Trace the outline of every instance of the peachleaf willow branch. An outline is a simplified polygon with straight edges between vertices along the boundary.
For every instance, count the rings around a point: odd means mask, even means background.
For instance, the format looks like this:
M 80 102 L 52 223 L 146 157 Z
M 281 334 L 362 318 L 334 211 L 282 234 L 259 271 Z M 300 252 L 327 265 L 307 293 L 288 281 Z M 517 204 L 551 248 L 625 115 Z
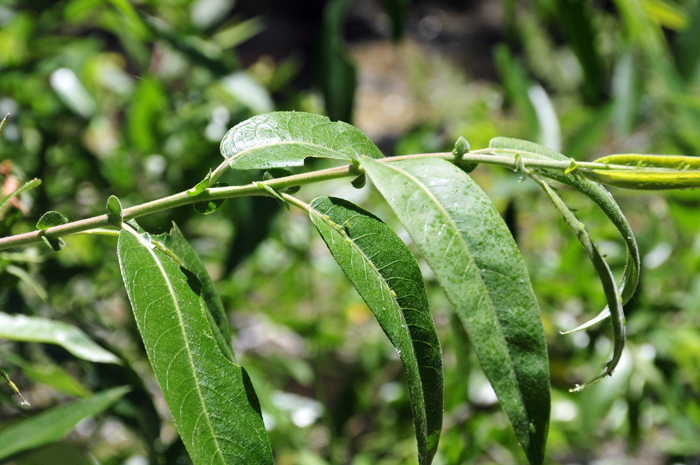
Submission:
M 184 192 L 124 209 L 123 214 L 124 220 L 134 219 L 149 214 L 181 206 L 200 202 L 247 196 L 267 196 L 271 195 L 261 184 L 276 190 L 339 178 L 362 174 L 362 169 L 353 165 L 339 167 L 289 176 L 242 186 L 209 188 L 199 195 L 193 197 Z M 468 163 L 481 163 L 502 166 L 517 171 L 521 164 L 529 168 L 543 168 L 565 171 L 571 169 L 571 162 L 567 161 L 528 159 L 517 160 L 513 157 L 495 155 L 505 151 L 488 148 L 467 153 L 457 161 L 451 152 L 422 154 L 385 158 L 377 161 L 385 163 L 389 163 L 412 158 L 437 158 Z M 52 227 L 43 231 L 39 230 L 0 238 L 0 250 L 41 241 L 42 236 L 52 239 L 88 231 L 97 228 L 110 226 L 109 215 L 105 214 Z M 575 161 L 576 169 L 585 171 L 610 169 L 621 170 L 640 170 L 631 166 Z M 215 172 L 217 177 L 224 172 L 221 165 Z

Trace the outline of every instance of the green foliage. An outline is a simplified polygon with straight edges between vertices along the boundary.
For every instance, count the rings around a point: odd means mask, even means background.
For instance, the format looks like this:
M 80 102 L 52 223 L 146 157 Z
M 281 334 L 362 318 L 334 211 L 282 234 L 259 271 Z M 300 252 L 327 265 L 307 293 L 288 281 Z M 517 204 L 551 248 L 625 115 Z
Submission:
M 118 251 L 122 275 L 149 358 L 184 444 L 195 465 L 210 463 L 212 459 L 222 463 L 249 463 L 272 464 L 272 452 L 265 436 L 260 407 L 248 375 L 242 367 L 232 362 L 222 352 L 213 333 L 218 327 L 213 328 L 210 322 L 214 318 L 202 298 L 203 286 L 196 275 L 155 248 L 149 239 L 130 229 L 123 229 L 119 236 Z
M 528 274 L 517 247 L 504 222 L 484 192 L 461 170 L 442 160 L 407 160 L 385 165 L 365 158 L 363 165 L 370 178 L 396 213 L 436 275 L 467 331 L 484 370 L 499 398 L 531 463 L 542 463 L 549 421 L 549 367 L 539 307 L 529 282 Z
M 295 112 L 280 112 L 256 116 L 238 125 L 227 132 L 221 143 L 221 154 L 229 160 L 231 168 L 240 170 L 282 168 L 303 165 L 304 158 L 311 157 L 329 158 L 356 162 L 361 154 L 376 159 L 383 157 L 378 148 L 363 134 L 351 125 L 341 122 L 332 122 L 327 118 L 322 116 Z
M 436 452 L 442 427 L 443 391 L 442 358 L 439 341 L 430 311 L 420 269 L 413 255 L 400 238 L 381 220 L 342 199 L 324 197 L 315 199 L 310 205 L 309 212 L 312 221 L 328 246 L 335 259 L 363 298 L 397 351 L 403 363 L 409 388 L 418 445 L 419 464 L 430 464 Z
M 62 439 L 66 434 L 72 430 L 79 421 L 89 416 L 98 414 L 112 405 L 131 389 L 125 386 L 113 389 L 99 393 L 87 399 L 82 400 L 47 411 L 25 420 L 0 432 L 0 460 L 6 459 L 20 452 L 36 448 Z

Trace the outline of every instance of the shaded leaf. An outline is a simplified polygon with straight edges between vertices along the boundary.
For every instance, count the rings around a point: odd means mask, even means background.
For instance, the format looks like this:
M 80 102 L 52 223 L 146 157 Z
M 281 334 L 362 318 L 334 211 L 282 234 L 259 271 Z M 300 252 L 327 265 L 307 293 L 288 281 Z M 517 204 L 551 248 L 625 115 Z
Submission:
M 273 464 L 272 454 L 263 423 L 259 404 L 248 375 L 242 367 L 233 363 L 224 356 L 213 335 L 207 309 L 197 287 L 193 285 L 178 263 L 153 246 L 149 241 L 131 229 L 123 229 L 119 237 L 118 252 L 121 271 L 139 330 L 143 339 L 147 354 L 171 412 L 178 431 L 195 465 L 247 463 Z
M 428 158 L 385 163 L 363 158 L 362 164 L 367 174 L 393 209 L 430 265 L 465 327 L 484 371 L 495 391 L 531 464 L 542 464 L 549 423 L 550 400 L 548 359 L 540 311 L 521 254 L 500 215 L 487 196 L 469 176 L 457 167 L 442 159 Z
M 205 267 L 194 250 L 184 237 L 174 222 L 171 233 L 152 238 L 159 241 L 176 256 L 182 265 L 196 276 L 202 287 L 201 294 L 207 308 L 213 334 L 223 354 L 231 361 L 236 361 L 231 345 L 231 334 L 227 316 L 214 284 Z
M 15 384 L 11 379 L 4 369 L 0 368 L 0 376 L 2 376 L 13 391 L 21 400 L 21 405 L 29 406 L 30 405 L 23 396 L 20 391 Z
M 392 39 L 396 42 L 400 41 L 403 36 L 407 13 L 411 4 L 411 0 L 382 0 L 381 4 L 385 12 L 391 20 L 392 26 Z
M 303 165 L 303 160 L 308 157 L 332 158 L 348 161 L 357 160 L 361 154 L 373 158 L 383 158 L 382 153 L 363 133 L 351 125 L 341 122 L 333 122 L 323 116 L 299 112 L 275 112 L 256 116 L 239 124 L 227 132 L 221 143 L 221 152 L 224 157 L 230 159 L 232 169 L 268 169 Z
M 0 313 L 0 338 L 19 341 L 55 344 L 60 345 L 76 357 L 86 360 L 99 363 L 120 363 L 118 358 L 95 343 L 82 331 L 76 327 L 69 324 L 38 317 L 30 317 L 23 315 L 11 315 L 4 313 Z
M 75 397 L 88 398 L 91 394 L 76 378 L 59 366 L 54 364 L 36 364 L 30 363 L 18 356 L 11 353 L 3 353 L 2 358 L 10 362 L 21 369 L 23 374 L 29 379 L 35 382 L 44 384 L 51 387 L 60 393 Z
M 58 407 L 24 420 L 0 432 L 0 461 L 20 452 L 61 440 L 64 436 L 74 428 L 77 423 L 86 417 L 96 415 L 108 408 L 129 391 L 130 387 L 118 387 L 97 394 L 89 398 Z
M 397 350 L 404 366 L 410 394 L 419 453 L 420 464 L 430 464 L 436 452 L 442 426 L 443 390 L 442 360 L 439 341 L 429 308 L 422 275 L 414 256 L 400 238 L 383 222 L 369 213 L 342 199 L 322 197 L 311 202 L 310 216 L 334 257 L 374 314 L 391 342 Z
M 55 226 L 61 225 L 67 223 L 68 221 L 61 213 L 54 211 L 49 211 L 42 215 L 42 217 L 37 221 L 36 228 L 40 230 L 45 230 Z

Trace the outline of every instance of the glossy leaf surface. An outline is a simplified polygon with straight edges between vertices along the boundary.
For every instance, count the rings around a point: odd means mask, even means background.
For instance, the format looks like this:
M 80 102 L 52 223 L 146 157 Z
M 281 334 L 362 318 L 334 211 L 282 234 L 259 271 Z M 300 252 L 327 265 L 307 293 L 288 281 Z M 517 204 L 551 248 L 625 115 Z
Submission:
M 409 388 L 418 444 L 420 464 L 429 464 L 436 452 L 442 426 L 443 396 L 442 359 L 439 340 L 431 315 L 421 272 L 415 257 L 399 237 L 384 223 L 373 215 L 342 199 L 322 197 L 314 200 L 311 205 L 310 216 L 337 262 L 352 282 L 375 316 L 391 342 L 397 350 L 403 363 Z
M 20 452 L 61 440 L 64 436 L 74 428 L 77 423 L 86 417 L 96 415 L 108 408 L 130 390 L 128 387 L 119 387 L 102 392 L 84 400 L 77 401 L 67 405 L 61 406 L 24 420 L 0 432 L 0 461 Z
M 363 155 L 373 158 L 383 158 L 382 153 L 363 133 L 351 125 L 341 122 L 334 122 L 323 116 L 299 112 L 277 112 L 258 115 L 239 124 L 227 132 L 221 143 L 221 154 L 231 161 L 231 169 L 262 169 L 279 168 L 302 165 L 305 158 L 309 157 L 328 158 L 352 161 Z
M 195 465 L 228 464 L 273 464 L 272 454 L 263 423 L 259 404 L 248 375 L 242 367 L 233 363 L 222 353 L 213 334 L 207 308 L 201 296 L 202 285 L 193 273 L 185 273 L 177 262 L 159 250 L 143 236 L 130 229 L 123 229 L 119 236 L 118 253 L 122 275 L 147 354 L 171 412 L 178 431 Z
M 440 159 L 410 159 L 388 164 L 363 158 L 362 166 L 399 218 L 426 259 L 456 310 L 469 335 L 481 364 L 512 424 L 517 437 L 531 464 L 542 464 L 549 423 L 550 399 L 548 358 L 540 312 L 522 257 L 506 225 L 488 197 L 468 175 L 450 163 Z
M 30 317 L 23 315 L 11 315 L 4 313 L 0 313 L 0 339 L 6 339 L 18 341 L 54 344 L 60 345 L 72 354 L 79 358 L 94 362 L 107 363 L 120 363 L 118 358 L 95 343 L 82 331 L 74 326 L 61 322 L 38 317 Z

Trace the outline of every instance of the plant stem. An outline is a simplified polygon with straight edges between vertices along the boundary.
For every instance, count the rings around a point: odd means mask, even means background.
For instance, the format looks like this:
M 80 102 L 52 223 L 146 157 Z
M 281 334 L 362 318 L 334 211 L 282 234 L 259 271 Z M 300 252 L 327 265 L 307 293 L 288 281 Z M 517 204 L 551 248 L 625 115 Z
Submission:
M 277 191 L 286 188 L 361 174 L 362 169 L 352 165 L 347 165 L 313 172 L 294 175 L 242 186 L 208 188 L 202 194 L 192 197 L 183 192 L 135 206 L 123 209 L 123 220 L 133 219 L 149 214 L 181 206 L 209 200 L 216 200 L 246 196 L 270 196 L 268 192 L 257 184 L 264 184 Z M 78 233 L 98 228 L 110 226 L 107 214 L 97 216 L 72 222 L 46 229 L 43 233 L 51 239 Z M 496 165 L 518 170 L 518 163 L 514 157 L 497 155 L 493 149 L 483 149 L 466 153 L 462 158 L 463 161 Z M 41 241 L 42 231 L 37 230 L 21 234 L 0 238 L 0 250 Z M 527 158 L 523 157 L 521 159 L 525 166 L 533 168 L 544 168 L 564 171 L 570 168 L 570 161 Z M 455 160 L 451 152 L 431 153 L 385 158 L 377 161 L 390 163 L 411 158 L 441 158 L 451 161 Z M 601 163 L 577 162 L 577 169 L 638 169 L 630 166 L 605 165 Z M 221 164 L 212 176 L 221 174 L 224 170 Z

